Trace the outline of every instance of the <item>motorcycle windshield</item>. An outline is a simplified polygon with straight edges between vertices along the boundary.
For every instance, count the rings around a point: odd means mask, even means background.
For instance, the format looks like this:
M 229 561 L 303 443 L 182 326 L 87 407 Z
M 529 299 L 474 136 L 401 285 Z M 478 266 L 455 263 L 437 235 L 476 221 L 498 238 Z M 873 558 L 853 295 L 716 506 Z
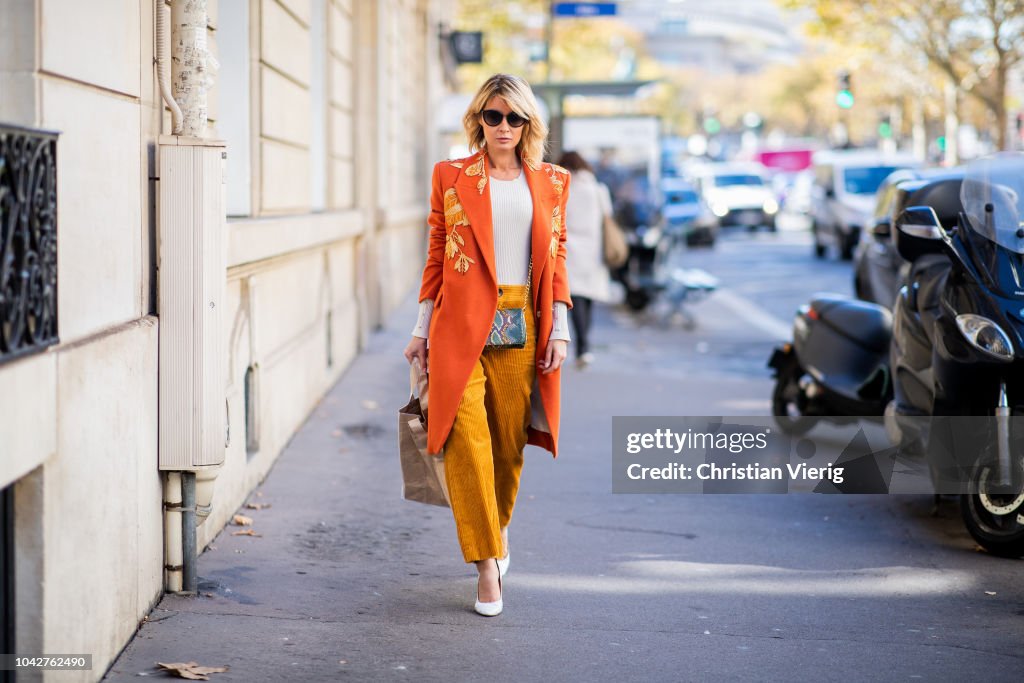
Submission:
M 1024 153 L 1002 153 L 983 158 L 971 163 L 967 168 L 961 188 L 961 199 L 968 222 L 968 226 L 972 231 L 1003 248 L 1018 254 L 1024 254 L 1024 225 L 1021 221 L 1024 204 Z

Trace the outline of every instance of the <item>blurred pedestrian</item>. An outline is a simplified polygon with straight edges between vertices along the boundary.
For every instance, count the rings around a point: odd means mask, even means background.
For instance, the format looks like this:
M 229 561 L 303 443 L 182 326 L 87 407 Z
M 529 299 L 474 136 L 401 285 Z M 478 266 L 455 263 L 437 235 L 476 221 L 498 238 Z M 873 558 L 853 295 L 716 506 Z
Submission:
M 475 563 L 479 573 L 475 609 L 484 616 L 495 616 L 503 610 L 501 580 L 510 560 L 507 531 L 518 491 L 525 445 L 537 445 L 557 456 L 560 370 L 567 353 L 570 298 L 565 261 L 565 215 L 571 175 L 564 169 L 542 162 L 547 133 L 530 86 L 520 77 L 498 74 L 487 80 L 476 94 L 462 120 L 472 149 L 479 150 L 467 158 L 438 162 L 433 171 L 428 255 L 422 277 L 419 319 L 404 354 L 411 364 L 417 358 L 429 373 L 427 437 L 429 453 L 444 452 L 445 477 L 464 561 Z
M 568 151 L 563 154 L 558 163 L 573 174 L 573 192 L 569 199 L 567 209 L 567 224 L 568 242 L 567 267 L 573 292 L 572 319 L 577 367 L 583 369 L 593 361 L 590 334 L 594 301 L 607 302 L 610 297 L 610 273 L 604 261 L 603 229 L 605 217 L 612 215 L 612 204 L 609 189 L 597 179 L 589 164 L 576 151 Z

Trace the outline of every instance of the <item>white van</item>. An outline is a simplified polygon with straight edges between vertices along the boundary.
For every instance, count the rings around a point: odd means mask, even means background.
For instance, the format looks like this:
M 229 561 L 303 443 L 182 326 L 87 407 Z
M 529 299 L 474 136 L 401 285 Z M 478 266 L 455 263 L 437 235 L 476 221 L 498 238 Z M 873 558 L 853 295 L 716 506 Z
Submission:
M 875 194 L 884 179 L 895 170 L 920 167 L 920 162 L 910 155 L 885 155 L 873 150 L 816 152 L 813 162 L 814 182 L 811 193 L 811 213 L 815 256 L 823 258 L 829 245 L 833 245 L 843 260 L 851 260 L 862 229 L 869 225 L 875 205 Z

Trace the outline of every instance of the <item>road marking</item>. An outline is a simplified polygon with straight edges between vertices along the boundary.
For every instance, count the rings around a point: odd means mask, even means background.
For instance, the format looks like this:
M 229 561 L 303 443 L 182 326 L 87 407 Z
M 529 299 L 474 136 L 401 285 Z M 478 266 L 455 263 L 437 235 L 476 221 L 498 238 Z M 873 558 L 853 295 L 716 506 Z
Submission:
M 710 299 L 721 304 L 740 317 L 771 336 L 780 340 L 790 340 L 792 336 L 792 325 L 783 321 L 759 307 L 748 299 L 737 294 L 727 289 L 717 289 Z

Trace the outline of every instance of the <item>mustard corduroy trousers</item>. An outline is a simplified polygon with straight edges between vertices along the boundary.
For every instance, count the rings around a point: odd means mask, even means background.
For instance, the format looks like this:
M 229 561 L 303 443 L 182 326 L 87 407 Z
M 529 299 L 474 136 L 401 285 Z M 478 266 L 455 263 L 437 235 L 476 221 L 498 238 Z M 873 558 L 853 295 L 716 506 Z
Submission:
M 531 413 L 531 392 L 535 376 L 535 316 L 525 285 L 499 285 L 499 308 L 526 306 L 526 346 L 521 349 L 485 348 L 475 365 L 462 396 L 452 428 L 445 444 L 445 472 L 455 524 L 462 552 L 467 563 L 505 555 L 500 530 L 510 522 L 518 490 Z

